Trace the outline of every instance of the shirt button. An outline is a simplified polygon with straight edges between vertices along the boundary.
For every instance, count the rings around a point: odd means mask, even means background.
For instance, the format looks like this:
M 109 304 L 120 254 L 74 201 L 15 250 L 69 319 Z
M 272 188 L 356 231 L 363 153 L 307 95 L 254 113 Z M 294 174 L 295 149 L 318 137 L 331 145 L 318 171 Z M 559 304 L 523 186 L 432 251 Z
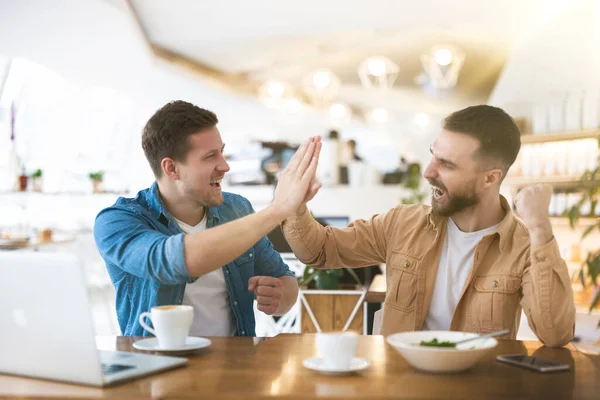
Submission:
M 492 286 L 495 288 L 499 287 L 498 286 L 498 282 L 499 281 L 495 280 L 492 282 Z
M 403 264 L 403 267 L 408 268 L 410 265 L 411 264 L 407 261 L 406 260 Z
M 242 335 L 245 335 L 247 333 L 244 331 L 242 331 Z
M 249 257 L 253 257 L 253 254 L 251 253 L 250 252 Z
M 237 305 L 239 303 L 236 301 L 234 301 L 234 305 Z

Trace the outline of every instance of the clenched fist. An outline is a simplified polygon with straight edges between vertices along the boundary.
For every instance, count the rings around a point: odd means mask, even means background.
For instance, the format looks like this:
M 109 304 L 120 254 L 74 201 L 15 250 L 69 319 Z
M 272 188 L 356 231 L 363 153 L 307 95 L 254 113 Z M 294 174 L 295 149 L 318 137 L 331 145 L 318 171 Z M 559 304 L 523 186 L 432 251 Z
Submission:
M 537 245 L 542 245 L 548 242 L 552 239 L 552 230 L 549 218 L 549 208 L 552 191 L 551 185 L 543 184 L 537 184 L 535 185 L 526 187 L 517 193 L 514 199 L 516 210 L 522 220 L 528 229 L 530 233 L 532 244 Z
M 282 282 L 277 278 L 266 276 L 254 276 L 249 279 L 248 291 L 253 291 L 258 304 L 257 309 L 268 315 L 276 313 L 279 308 L 283 293 Z

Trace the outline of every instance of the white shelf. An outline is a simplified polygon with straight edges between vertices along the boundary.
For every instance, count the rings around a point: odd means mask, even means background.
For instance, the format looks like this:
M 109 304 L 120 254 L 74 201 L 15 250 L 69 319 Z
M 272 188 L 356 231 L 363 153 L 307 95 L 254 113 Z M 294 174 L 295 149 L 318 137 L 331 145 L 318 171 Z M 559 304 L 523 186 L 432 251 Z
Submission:
M 553 142 L 595 138 L 600 140 L 600 130 L 586 130 L 580 131 L 559 133 L 537 134 L 526 134 L 521 136 L 521 144 L 532 144 Z
M 515 186 L 519 187 L 537 184 L 538 183 L 544 183 L 552 185 L 556 187 L 565 188 L 584 188 L 590 186 L 599 184 L 600 181 L 589 181 L 583 182 L 580 180 L 580 176 L 575 177 L 571 176 L 546 176 L 534 177 L 512 176 L 508 176 L 504 182 L 506 184 L 510 186 Z

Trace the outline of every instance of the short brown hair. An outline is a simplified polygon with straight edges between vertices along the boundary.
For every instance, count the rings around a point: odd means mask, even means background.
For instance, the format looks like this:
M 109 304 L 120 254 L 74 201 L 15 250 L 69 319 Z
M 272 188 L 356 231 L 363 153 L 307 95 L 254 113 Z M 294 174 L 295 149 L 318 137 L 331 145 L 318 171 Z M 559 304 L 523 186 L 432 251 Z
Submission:
M 479 140 L 480 146 L 476 155 L 483 159 L 486 167 L 493 167 L 502 168 L 505 177 L 507 172 L 516 159 L 521 145 L 519 129 L 512 118 L 502 109 L 487 105 L 476 105 L 453 113 L 444 120 L 444 129 L 452 132 L 466 134 Z
M 142 148 L 153 172 L 158 179 L 162 174 L 161 162 L 163 158 L 168 157 L 181 162 L 185 160 L 189 147 L 188 136 L 214 127 L 218 122 L 217 116 L 211 111 L 203 109 L 185 101 L 177 100 L 168 103 L 157 111 L 148 121 L 143 129 L 142 140 Z

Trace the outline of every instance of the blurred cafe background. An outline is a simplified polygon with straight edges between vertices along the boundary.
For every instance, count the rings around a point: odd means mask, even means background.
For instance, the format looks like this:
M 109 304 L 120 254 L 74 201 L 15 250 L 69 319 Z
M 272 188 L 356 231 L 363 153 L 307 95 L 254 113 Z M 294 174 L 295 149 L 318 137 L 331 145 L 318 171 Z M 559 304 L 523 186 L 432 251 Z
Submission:
M 597 300 L 600 266 L 598 142 L 600 135 L 600 2 L 596 0 L 410 1 L 381 0 L 277 1 L 111 0 L 0 0 L 0 251 L 64 251 L 76 253 L 85 267 L 97 335 L 118 335 L 113 288 L 92 237 L 95 214 L 121 196 L 131 196 L 154 181 L 140 146 L 142 126 L 155 110 L 173 99 L 185 100 L 217 113 L 231 171 L 225 176 L 224 189 L 246 196 L 257 211 L 271 202 L 275 178 L 302 141 L 316 134 L 324 139 L 318 175 L 324 187 L 308 207 L 323 225 L 344 226 L 351 220 L 384 212 L 399 204 L 429 202 L 430 189 L 420 175 L 429 161 L 429 148 L 445 115 L 470 105 L 489 104 L 503 107 L 520 124 L 523 148 L 501 189 L 509 201 L 522 186 L 538 182 L 552 183 L 554 192 L 550 208 L 554 231 L 570 271 L 578 309 L 578 331 L 594 330 L 600 314 L 588 312 Z M 372 333 L 372 315 L 382 301 L 384 264 L 354 271 L 327 271 L 316 274 L 295 259 L 279 230 L 268 235 L 296 273 L 303 289 L 294 310 L 278 319 L 257 312 L 257 336 L 272 336 L 282 332 L 310 332 L 351 327 Z M 523 317 L 518 339 L 536 339 Z

